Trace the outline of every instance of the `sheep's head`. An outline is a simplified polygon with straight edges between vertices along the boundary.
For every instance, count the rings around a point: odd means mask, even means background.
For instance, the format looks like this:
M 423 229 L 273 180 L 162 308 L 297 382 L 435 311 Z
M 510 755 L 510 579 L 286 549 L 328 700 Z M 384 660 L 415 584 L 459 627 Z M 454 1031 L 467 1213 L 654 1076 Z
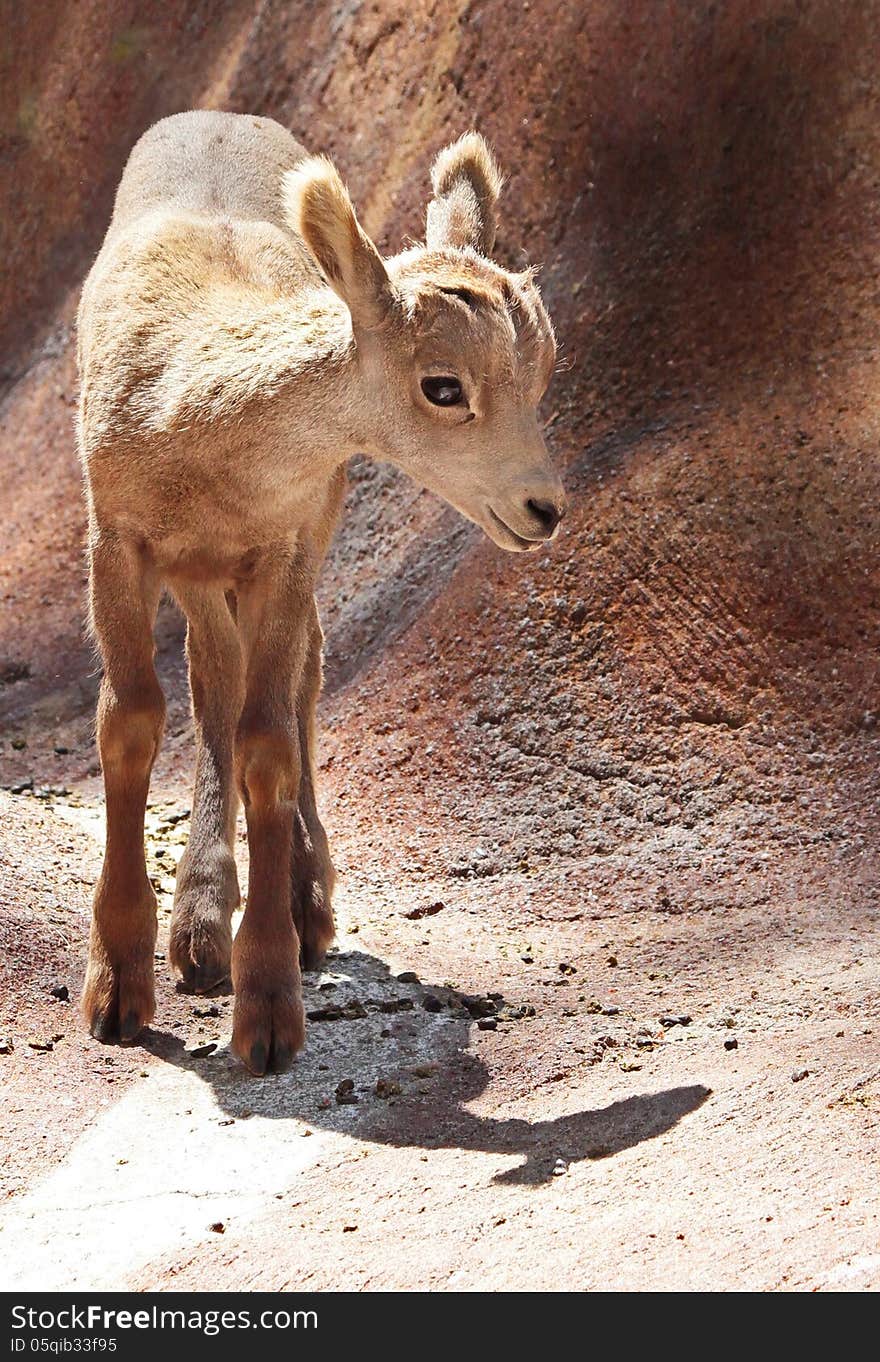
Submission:
M 434 196 L 428 207 L 426 244 L 384 261 L 361 227 L 335 167 L 325 158 L 308 158 L 285 178 L 285 193 L 289 220 L 305 241 L 327 281 L 350 310 L 373 454 L 389 459 L 480 526 L 500 548 L 517 551 L 537 548 L 554 535 L 566 505 L 561 483 L 551 466 L 536 413 L 554 370 L 556 349 L 553 331 L 531 270 L 512 274 L 492 260 L 501 177 L 487 144 L 472 132 L 442 151 L 431 170 Z

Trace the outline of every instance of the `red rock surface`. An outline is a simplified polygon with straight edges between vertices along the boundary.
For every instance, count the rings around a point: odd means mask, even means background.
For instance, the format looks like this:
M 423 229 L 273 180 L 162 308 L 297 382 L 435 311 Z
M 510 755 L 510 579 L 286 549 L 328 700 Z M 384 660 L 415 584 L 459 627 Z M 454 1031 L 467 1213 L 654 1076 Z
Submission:
M 339 1162 L 297 1187 L 309 1228 L 268 1267 L 255 1245 L 281 1230 L 272 1208 L 225 1246 L 224 1285 L 335 1284 L 307 1255 L 339 1234 L 335 1285 L 479 1285 L 478 1260 L 453 1244 L 476 1244 L 500 1197 L 479 1160 L 538 1149 L 497 1233 L 486 1285 L 876 1286 L 877 993 L 878 429 L 877 365 L 880 136 L 877 13 L 855 2 L 590 4 L 433 3 L 295 7 L 282 4 L 48 3 L 17 10 L 5 33 L 0 84 L 2 224 L 0 502 L 0 781 L 69 786 L 88 809 L 99 801 L 90 721 L 96 681 L 82 630 L 84 520 L 72 432 L 75 385 L 71 326 L 78 283 L 97 248 L 128 148 L 153 118 L 199 104 L 269 114 L 340 163 L 368 228 L 386 250 L 420 233 L 429 161 L 443 142 L 472 124 L 489 135 L 508 174 L 499 257 L 543 262 L 542 286 L 560 335 L 563 363 L 546 405 L 547 434 L 565 470 L 573 505 L 560 541 L 539 559 L 511 560 L 387 468 L 355 467 L 348 514 L 321 583 L 328 647 L 322 798 L 344 884 L 340 915 L 368 956 L 352 975 L 364 990 L 383 961 L 474 993 L 498 991 L 535 1007 L 536 1018 L 483 1033 L 466 1024 L 410 1039 L 440 1067 L 444 1082 L 404 1092 L 397 1107 L 318 1108 L 348 1066 L 372 1078 L 383 1053 L 374 1029 L 301 1063 L 302 1102 L 273 1088 L 284 1114 L 330 1131 Z M 106 1094 L 105 1056 L 70 1025 L 53 1052 L 28 1051 L 25 1032 L 55 1025 L 46 987 L 79 969 L 94 848 L 62 797 L 41 802 L 26 794 L 3 797 L 5 986 L 0 1021 L 17 1046 L 0 1064 L 16 1083 L 19 1141 L 5 1156 L 13 1205 L 34 1173 L 61 1161 L 94 1116 L 87 1097 L 67 1108 L 45 1152 L 33 1139 L 37 1069 L 64 1093 Z M 177 619 L 169 609 L 160 620 L 160 660 L 172 714 L 154 795 L 185 807 L 191 749 Z M 119 1081 L 167 1069 L 176 1039 L 199 1033 L 191 1002 L 165 987 L 153 1054 L 116 1052 Z M 124 1269 L 130 1281 L 205 1284 L 215 1252 L 197 1243 L 184 1259 L 165 1249 Z M 378 1211 L 342 1239 L 339 1189 L 382 1204 L 429 1253 L 401 1255 Z M 398 1178 L 422 1175 L 419 1151 L 446 1149 L 418 1221 Z M 564 1234 L 558 1197 L 529 1202 L 560 1150 L 571 1163 Z M 651 1051 L 637 1042 L 668 1011 L 694 1017 Z M 224 1069 L 212 1087 L 241 1114 L 241 1084 Z M 633 1100 L 620 1114 L 580 1123 L 569 1118 Z M 351 1138 L 373 1153 L 353 1174 L 350 1163 Z M 678 1221 L 695 1226 L 696 1245 L 680 1251 Z M 599 1186 L 588 1160 L 608 1148 Z M 437 901 L 445 908 L 427 919 L 405 916 Z

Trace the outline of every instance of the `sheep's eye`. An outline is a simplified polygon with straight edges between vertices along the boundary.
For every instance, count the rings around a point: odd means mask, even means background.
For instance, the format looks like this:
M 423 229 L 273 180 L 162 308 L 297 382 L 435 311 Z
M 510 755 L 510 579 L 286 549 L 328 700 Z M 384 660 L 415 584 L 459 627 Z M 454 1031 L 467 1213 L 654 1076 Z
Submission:
M 463 390 L 459 380 L 451 376 L 442 376 L 440 377 L 425 377 L 421 383 L 421 389 L 428 401 L 437 406 L 454 406 L 463 401 Z
M 465 288 L 441 288 L 440 291 L 448 296 L 456 297 L 471 309 L 475 309 L 475 299 L 473 293 L 469 290 Z

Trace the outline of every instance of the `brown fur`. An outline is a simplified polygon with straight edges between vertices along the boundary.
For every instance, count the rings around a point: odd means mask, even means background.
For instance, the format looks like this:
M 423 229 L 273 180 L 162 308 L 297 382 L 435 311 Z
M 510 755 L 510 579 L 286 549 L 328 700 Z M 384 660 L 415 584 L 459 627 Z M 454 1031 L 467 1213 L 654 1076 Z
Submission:
M 95 1036 L 130 1040 L 154 1015 L 155 903 L 144 860 L 143 822 L 151 769 L 162 734 L 164 702 L 153 665 L 153 624 L 162 587 L 172 590 L 185 612 L 197 755 L 190 841 L 179 867 L 171 932 L 171 962 L 191 989 L 205 991 L 230 973 L 236 990 L 233 1047 L 255 1073 L 286 1066 L 304 1039 L 299 965 L 316 966 L 333 936 L 333 870 L 314 795 L 314 713 L 320 687 L 321 639 L 313 588 L 342 503 L 346 462 L 355 451 L 391 460 L 460 509 L 504 549 L 524 551 L 551 538 L 565 501 L 539 432 L 535 409 L 553 371 L 553 334 L 531 274 L 510 274 L 486 258 L 494 235 L 500 177 L 483 140 L 471 133 L 441 154 L 434 168 L 435 197 L 428 212 L 428 245 L 385 261 L 362 230 L 334 166 L 309 156 L 284 129 L 267 119 L 193 112 L 159 122 L 133 148 L 105 242 L 85 285 L 79 314 L 80 446 L 88 492 L 92 622 L 104 666 L 98 710 L 98 739 L 107 795 L 107 847 L 95 901 L 84 1009 Z M 233 944 L 230 923 L 239 895 L 233 848 L 237 798 L 244 803 L 250 852 L 247 912 Z M 452 375 L 462 384 L 464 402 L 434 407 L 421 389 L 424 378 Z

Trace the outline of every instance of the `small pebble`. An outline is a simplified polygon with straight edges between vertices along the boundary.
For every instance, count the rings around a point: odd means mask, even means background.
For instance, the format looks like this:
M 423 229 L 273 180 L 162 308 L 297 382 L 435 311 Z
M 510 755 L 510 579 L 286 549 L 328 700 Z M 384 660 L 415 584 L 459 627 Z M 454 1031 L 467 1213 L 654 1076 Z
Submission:
M 462 996 L 461 1002 L 473 1018 L 477 1018 L 494 1016 L 497 1010 L 495 1002 L 488 998 L 475 995 Z
M 568 1164 L 561 1158 L 557 1158 L 552 1171 L 552 1175 L 555 1177 L 561 1176 L 567 1174 L 568 1170 Z
M 396 999 L 385 999 L 380 1002 L 380 1012 L 388 1014 L 412 1010 L 414 1001 L 410 998 L 398 998 Z
M 443 1010 L 443 1004 L 441 1000 L 434 995 L 428 994 L 424 997 L 422 1005 L 424 1010 L 430 1013 L 438 1013 Z
M 354 1090 L 355 1085 L 354 1080 L 349 1077 L 339 1082 L 335 1090 L 335 1096 L 337 1104 L 342 1105 L 354 1104 L 358 1102 L 358 1098 Z
M 425 917 L 435 915 L 443 910 L 445 905 L 442 901 L 438 901 L 431 904 L 417 907 L 405 913 L 404 916 L 410 920 L 418 920 Z
M 14 1050 L 14 1045 L 12 1039 L 8 1037 L 2 1037 L 0 1040 L 0 1054 L 11 1054 Z
M 221 1234 L 225 1232 L 226 1227 L 224 1222 L 220 1221 L 217 1221 L 210 1224 L 208 1227 L 211 1232 Z
M 505 1004 L 499 1008 L 497 1015 L 498 1020 L 506 1022 L 509 1021 L 517 1021 L 526 1018 L 534 1017 L 536 1013 L 534 1006 L 529 1004 L 517 1005 Z
M 68 1001 L 70 996 L 68 986 L 62 984 L 54 986 L 50 990 L 50 995 L 60 1001 Z
M 398 982 L 403 983 L 417 984 L 420 982 L 419 977 L 414 971 L 404 971 L 396 976 Z
M 724 1040 L 724 1049 L 727 1051 L 732 1051 L 738 1049 L 738 1042 L 735 1037 Z
M 678 1025 L 683 1027 L 689 1025 L 693 1018 L 687 1014 L 668 1014 L 660 1017 L 659 1020 L 661 1025 L 667 1028 Z
M 210 1056 L 217 1048 L 217 1042 L 212 1041 L 198 1045 L 187 1052 L 193 1058 L 200 1058 Z
M 791 1080 L 794 1084 L 807 1078 L 810 1074 L 810 1070 L 807 1068 L 801 1068 L 793 1071 L 791 1075 Z
M 477 1020 L 478 1029 L 482 1031 L 495 1031 L 498 1025 L 496 1017 L 482 1017 Z

